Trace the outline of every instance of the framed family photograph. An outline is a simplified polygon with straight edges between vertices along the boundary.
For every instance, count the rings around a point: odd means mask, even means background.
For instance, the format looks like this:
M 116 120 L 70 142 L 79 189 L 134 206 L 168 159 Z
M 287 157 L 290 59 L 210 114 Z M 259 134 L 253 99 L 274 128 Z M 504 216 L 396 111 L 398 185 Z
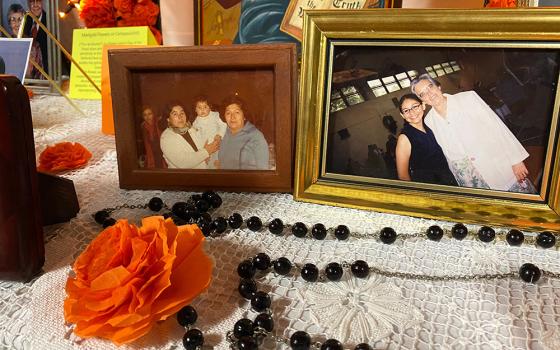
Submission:
M 192 47 L 167 47 L 109 50 L 109 59 L 120 186 L 129 189 L 219 189 L 235 191 L 290 192 L 292 188 L 296 77 L 296 50 L 293 44 Z
M 560 10 L 393 10 L 334 13 L 330 11 L 311 11 L 306 14 L 296 156 L 295 199 L 446 220 L 520 227 L 533 230 L 560 230 L 558 131 L 560 44 Z M 362 31 L 362 27 L 372 27 L 372 31 Z

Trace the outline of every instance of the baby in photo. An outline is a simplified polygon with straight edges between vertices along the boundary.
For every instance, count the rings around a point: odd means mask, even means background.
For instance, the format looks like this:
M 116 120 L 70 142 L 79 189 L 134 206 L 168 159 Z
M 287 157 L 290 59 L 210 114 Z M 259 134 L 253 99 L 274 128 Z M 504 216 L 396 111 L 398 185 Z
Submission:
M 195 107 L 196 117 L 193 123 L 193 127 L 197 130 L 201 137 L 205 142 L 211 143 L 217 140 L 221 140 L 226 131 L 227 125 L 224 121 L 222 121 L 218 112 L 212 111 L 206 97 L 200 96 L 195 101 Z M 208 161 L 208 169 L 218 169 L 218 152 L 211 155 Z

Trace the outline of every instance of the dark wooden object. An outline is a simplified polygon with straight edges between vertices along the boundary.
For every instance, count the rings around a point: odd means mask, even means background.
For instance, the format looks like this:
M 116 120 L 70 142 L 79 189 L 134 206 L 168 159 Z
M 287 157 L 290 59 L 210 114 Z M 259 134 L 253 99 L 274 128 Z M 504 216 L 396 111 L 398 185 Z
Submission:
M 44 245 L 38 184 L 37 179 L 31 113 L 27 92 L 16 77 L 0 76 L 0 279 L 8 279 L 29 280 L 42 268 L 44 261 Z
M 42 217 L 43 225 L 50 225 L 65 222 L 76 216 L 80 209 L 73 182 L 71 180 L 49 174 L 38 172 L 38 180 L 40 196 Z

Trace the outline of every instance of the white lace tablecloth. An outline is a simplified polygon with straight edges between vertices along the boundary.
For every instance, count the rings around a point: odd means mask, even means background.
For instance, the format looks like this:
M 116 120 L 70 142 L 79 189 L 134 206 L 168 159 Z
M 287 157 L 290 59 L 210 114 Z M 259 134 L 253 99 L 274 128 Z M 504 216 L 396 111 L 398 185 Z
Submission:
M 275 335 L 288 337 L 297 330 L 308 331 L 316 342 L 333 337 L 343 341 L 346 349 L 365 340 L 378 349 L 560 349 L 560 279 L 542 278 L 535 286 L 515 279 L 456 282 L 432 282 L 375 276 L 362 280 L 346 278 L 336 283 L 305 283 L 301 278 L 285 277 L 270 274 L 259 281 L 260 289 L 271 292 Z M 100 133 L 100 104 L 96 102 L 78 101 L 87 116 L 80 115 L 61 97 L 38 97 L 32 102 L 37 152 L 47 144 L 62 141 L 80 142 L 93 152 L 93 157 L 87 167 L 63 175 L 74 181 L 81 208 L 77 217 L 69 222 L 46 228 L 46 261 L 43 273 L 30 283 L 0 282 L 0 347 L 8 349 L 116 349 L 112 343 L 98 339 L 81 340 L 74 336 L 63 318 L 64 285 L 73 260 L 101 230 L 90 215 L 99 209 L 124 203 L 143 204 L 157 194 L 168 204 L 189 197 L 189 192 L 127 191 L 119 189 L 114 138 Z M 313 262 L 321 269 L 329 262 L 364 260 L 373 266 L 386 270 L 435 275 L 490 273 L 517 271 L 521 263 L 530 262 L 547 271 L 560 273 L 559 251 L 525 246 L 516 249 L 502 242 L 486 244 L 473 240 L 458 241 L 444 237 L 440 242 L 417 239 L 398 240 L 390 246 L 371 239 L 353 238 L 347 241 L 302 239 L 289 235 L 281 238 L 265 232 L 254 233 L 242 228 L 221 238 L 207 239 L 206 250 L 215 261 L 212 285 L 193 302 L 199 314 L 196 326 L 204 332 L 207 345 L 220 349 L 229 348 L 225 336 L 237 320 L 245 316 L 255 318 L 247 302 L 236 292 L 239 279 L 236 270 L 239 261 L 264 251 L 273 258 L 284 256 L 297 263 Z M 220 193 L 225 204 L 213 215 L 227 215 L 237 211 L 245 218 L 255 214 L 266 221 L 279 216 L 285 223 L 304 222 L 309 225 L 320 222 L 329 228 L 344 223 L 354 231 L 365 233 L 391 226 L 399 233 L 421 232 L 434 223 L 449 229 L 450 223 L 295 202 L 290 194 Z M 118 349 L 181 349 L 184 331 L 172 317 L 157 324 L 148 335 Z M 128 218 L 136 223 L 150 212 L 141 210 L 122 210 L 113 216 Z

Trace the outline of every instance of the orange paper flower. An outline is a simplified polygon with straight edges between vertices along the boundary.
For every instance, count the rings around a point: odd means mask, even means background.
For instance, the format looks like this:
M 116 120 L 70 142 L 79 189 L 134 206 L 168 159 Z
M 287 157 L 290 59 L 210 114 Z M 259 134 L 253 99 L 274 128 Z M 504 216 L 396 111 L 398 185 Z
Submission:
M 38 170 L 43 171 L 54 172 L 79 168 L 87 163 L 92 156 L 92 155 L 85 147 L 78 143 L 64 142 L 47 147 L 40 155 Z
M 64 303 L 64 313 L 66 321 L 75 324 L 74 332 L 79 336 L 85 338 L 96 336 L 109 339 L 118 344 L 130 342 L 148 333 L 156 321 L 164 320 L 190 302 L 209 285 L 211 277 L 212 262 L 202 249 L 204 237 L 197 225 L 176 226 L 171 219 L 164 220 L 160 215 L 143 219 L 142 227 L 138 228 L 124 220 L 120 220 L 100 233 L 77 259 L 73 268 L 76 276 L 68 278 L 66 286 L 67 298 Z
M 490 0 L 488 4 L 484 7 L 491 8 L 507 8 L 516 7 L 517 5 L 516 1 L 514 0 Z

